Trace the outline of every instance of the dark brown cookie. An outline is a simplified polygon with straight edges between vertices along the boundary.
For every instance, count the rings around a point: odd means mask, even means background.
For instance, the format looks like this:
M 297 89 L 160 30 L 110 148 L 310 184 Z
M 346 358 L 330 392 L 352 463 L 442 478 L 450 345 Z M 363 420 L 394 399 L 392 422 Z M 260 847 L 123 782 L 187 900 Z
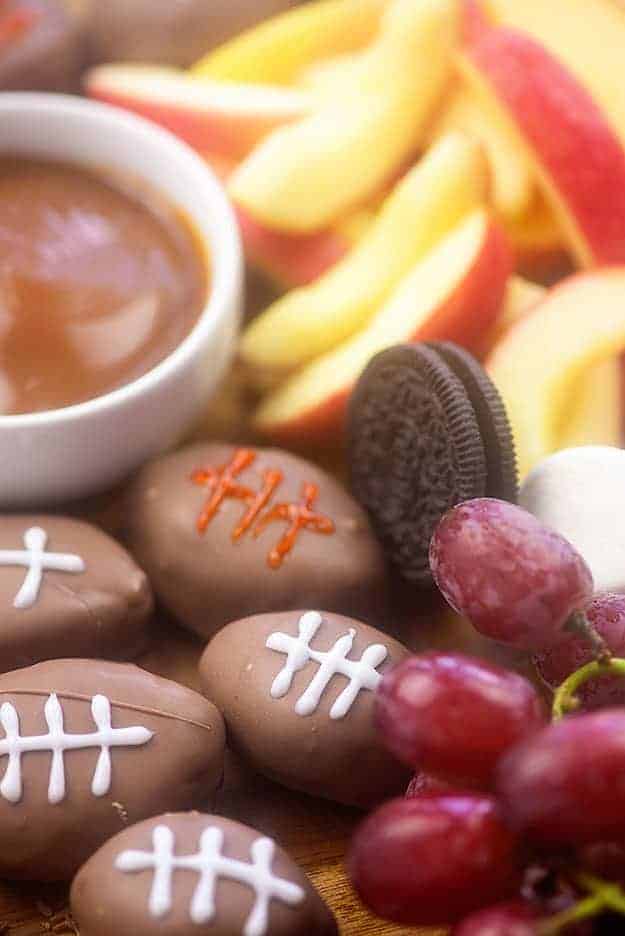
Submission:
M 82 936 L 146 936 L 157 933 L 161 936 L 246 936 L 337 936 L 337 927 L 332 915 L 304 874 L 272 839 L 242 824 L 218 816 L 195 813 L 161 815 L 127 829 L 107 842 L 81 869 L 72 884 L 71 905 Z
M 477 418 L 484 445 L 487 462 L 487 477 L 486 484 L 487 496 L 513 502 L 517 501 L 519 490 L 516 456 L 512 431 L 503 400 L 491 379 L 476 359 L 466 350 L 450 342 L 429 343 L 429 347 L 438 352 L 461 381 L 468 395 Z
M 425 588 L 432 583 L 428 560 L 429 541 L 439 519 L 447 509 L 464 500 L 486 496 L 516 498 L 516 468 L 511 431 L 498 392 L 475 358 L 449 342 L 395 346 L 376 356 L 362 375 L 351 398 L 348 422 L 348 442 L 352 491 L 368 512 L 389 558 L 407 580 Z
M 244 449 L 219 442 L 192 446 L 151 462 L 140 472 L 129 490 L 128 507 L 129 542 L 132 551 L 145 569 L 160 600 L 180 622 L 203 637 L 209 637 L 230 621 L 258 613 L 314 606 L 379 622 L 385 610 L 386 586 L 384 558 L 364 512 L 336 480 L 311 463 L 278 449 Z

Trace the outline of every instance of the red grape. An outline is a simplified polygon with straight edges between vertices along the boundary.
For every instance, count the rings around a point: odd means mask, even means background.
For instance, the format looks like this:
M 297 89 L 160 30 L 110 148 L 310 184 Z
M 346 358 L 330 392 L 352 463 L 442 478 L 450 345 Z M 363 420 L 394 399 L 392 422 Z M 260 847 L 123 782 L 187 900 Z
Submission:
M 545 682 L 555 689 L 574 671 L 592 661 L 593 653 L 587 641 L 580 637 L 571 637 L 564 642 L 536 656 L 535 661 L 538 671 Z M 625 655 L 625 596 L 607 594 L 595 597 L 586 612 L 589 621 L 615 656 L 619 657 Z M 577 694 L 585 710 L 595 709 L 625 704 L 625 679 L 617 676 L 606 675 L 589 681 L 580 688 Z
M 625 838 L 625 709 L 614 708 L 567 718 L 544 729 L 508 752 L 498 766 L 496 786 L 512 825 L 536 842 L 545 845 L 581 844 Z
M 440 793 L 450 791 L 451 787 L 448 782 L 425 772 L 419 770 L 413 777 L 406 790 L 405 796 L 408 798 L 420 796 L 429 793 Z
M 408 764 L 443 777 L 468 780 L 471 786 L 490 784 L 498 760 L 505 750 L 544 726 L 546 720 L 543 706 L 534 687 L 523 676 L 462 654 L 433 652 L 408 658 L 383 677 L 376 696 L 376 719 L 385 744 L 396 757 Z
M 625 885 L 625 842 L 598 842 L 583 846 L 577 852 L 577 863 L 585 870 L 598 877 Z
M 593 581 L 590 570 L 583 559 L 570 543 L 557 533 L 542 525 L 533 515 L 510 503 L 488 498 L 481 498 L 460 504 L 444 515 L 433 536 L 430 549 L 430 566 L 437 585 L 452 608 L 470 619 L 476 629 L 487 636 L 520 648 L 539 651 L 553 645 L 567 636 L 564 626 L 574 612 L 585 609 L 592 599 Z
M 537 924 L 536 911 L 530 904 L 521 901 L 517 901 L 493 906 L 477 912 L 464 920 L 452 930 L 451 936 L 538 936 L 540 931 Z
M 500 807 L 494 798 L 481 794 L 451 792 L 423 795 L 410 799 L 396 799 L 382 806 L 365 820 L 357 831 L 352 844 L 349 863 L 351 879 L 364 902 L 378 915 L 408 925 L 443 925 L 454 922 L 484 905 L 506 897 L 513 892 L 519 881 L 516 859 L 516 840 L 502 818 Z

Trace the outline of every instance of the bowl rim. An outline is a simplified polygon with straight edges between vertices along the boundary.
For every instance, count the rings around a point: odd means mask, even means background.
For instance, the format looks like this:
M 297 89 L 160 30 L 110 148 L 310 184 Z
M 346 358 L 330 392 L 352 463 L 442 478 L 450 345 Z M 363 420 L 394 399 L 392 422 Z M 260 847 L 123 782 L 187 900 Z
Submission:
M 31 119 L 45 111 L 48 116 L 52 110 L 58 115 L 115 125 L 124 131 L 136 134 L 138 146 L 147 135 L 153 145 L 162 147 L 165 159 L 168 153 L 179 162 L 186 161 L 189 173 L 203 178 L 202 183 L 211 203 L 212 231 L 210 235 L 202 234 L 202 243 L 208 242 L 211 265 L 207 300 L 192 330 L 174 350 L 147 372 L 124 385 L 92 399 L 61 408 L 22 414 L 0 414 L 0 430 L 48 427 L 79 420 L 124 406 L 151 392 L 162 382 L 191 363 L 196 353 L 214 338 L 224 318 L 232 313 L 232 302 L 243 279 L 243 250 L 238 221 L 225 189 L 215 172 L 191 147 L 172 133 L 147 119 L 108 104 L 65 94 L 42 92 L 1 92 L 0 97 L 0 127 L 3 114 L 19 111 Z M 71 164 L 73 158 L 69 154 L 67 160 Z

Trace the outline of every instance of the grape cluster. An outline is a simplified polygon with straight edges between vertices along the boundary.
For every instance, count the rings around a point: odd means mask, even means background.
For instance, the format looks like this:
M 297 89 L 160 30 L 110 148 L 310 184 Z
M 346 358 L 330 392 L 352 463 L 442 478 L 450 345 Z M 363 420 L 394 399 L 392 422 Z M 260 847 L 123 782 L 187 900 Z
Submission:
M 416 771 L 406 796 L 383 805 L 360 824 L 350 854 L 350 877 L 365 903 L 378 915 L 409 926 L 452 925 L 452 936 L 545 936 L 599 932 L 617 913 L 617 933 L 625 930 L 625 790 L 625 662 L 610 655 L 625 652 L 625 595 L 593 596 L 593 579 L 587 565 L 571 544 L 512 503 L 480 498 L 457 506 L 444 516 L 434 534 L 429 555 L 434 579 L 447 602 L 485 635 L 532 653 L 544 683 L 556 690 L 553 720 L 538 689 L 521 675 L 459 653 L 433 651 L 410 657 L 383 677 L 376 696 L 376 720 L 383 741 L 393 754 Z M 541 887 L 530 886 L 540 867 Z

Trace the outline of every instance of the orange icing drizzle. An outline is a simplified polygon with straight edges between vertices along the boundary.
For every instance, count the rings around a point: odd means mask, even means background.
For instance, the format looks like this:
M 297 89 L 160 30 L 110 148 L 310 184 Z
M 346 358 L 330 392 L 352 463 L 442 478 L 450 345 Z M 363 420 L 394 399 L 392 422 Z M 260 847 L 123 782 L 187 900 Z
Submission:
M 21 9 L 17 8 L 3 13 L 1 8 L 6 5 L 6 0 L 0 0 L 0 47 L 7 45 L 16 40 L 30 29 L 39 18 L 40 14 L 36 10 Z
M 226 499 L 240 500 L 247 505 L 247 509 L 232 532 L 232 539 L 235 543 L 256 524 L 252 533 L 256 538 L 272 523 L 280 521 L 290 524 L 279 542 L 268 554 L 267 560 L 271 569 L 279 569 L 286 555 L 293 549 L 301 530 L 329 535 L 335 532 L 335 525 L 331 519 L 314 511 L 313 507 L 319 493 L 317 485 L 304 482 L 302 489 L 302 497 L 299 503 L 278 503 L 263 513 L 273 495 L 285 478 L 281 470 L 269 469 L 264 472 L 262 488 L 256 491 L 238 482 L 238 476 L 255 462 L 257 454 L 249 449 L 237 449 L 228 464 L 215 469 L 211 467 L 194 471 L 190 477 L 194 484 L 208 489 L 209 494 L 196 523 L 197 530 L 200 535 L 204 534 Z
M 256 458 L 256 453 L 247 449 L 241 449 L 236 451 L 231 463 L 217 469 L 209 468 L 193 472 L 191 479 L 195 484 L 209 488 L 210 494 L 197 521 L 198 532 L 202 535 L 226 499 L 239 499 L 249 504 L 248 509 L 232 533 L 233 541 L 238 540 L 250 527 L 270 499 L 275 489 L 282 481 L 282 473 L 275 471 L 266 471 L 264 477 L 264 485 L 260 492 L 256 493 L 250 488 L 237 483 L 236 478 L 243 471 L 252 465 Z
M 272 549 L 268 556 L 268 564 L 275 570 L 281 566 L 284 558 L 293 548 L 300 531 L 305 529 L 314 532 L 327 535 L 335 533 L 335 526 L 332 520 L 324 515 L 315 513 L 312 507 L 319 493 L 317 485 L 304 482 L 302 486 L 302 500 L 298 504 L 288 503 L 281 503 L 276 505 L 261 518 L 255 528 L 254 535 L 258 536 L 274 521 L 284 521 L 290 524 L 277 546 Z

